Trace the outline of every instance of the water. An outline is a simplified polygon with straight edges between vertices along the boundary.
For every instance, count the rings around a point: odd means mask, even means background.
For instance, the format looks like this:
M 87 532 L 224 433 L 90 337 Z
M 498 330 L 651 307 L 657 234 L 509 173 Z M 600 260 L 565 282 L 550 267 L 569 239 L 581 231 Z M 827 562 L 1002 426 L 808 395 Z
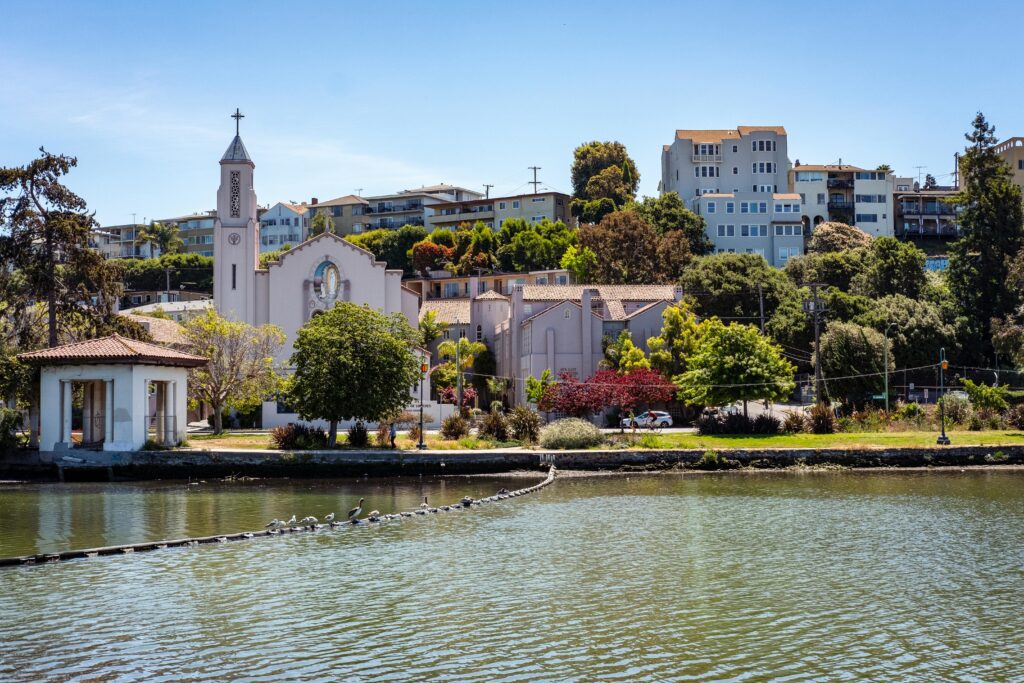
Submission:
M 562 479 L 537 494 L 466 512 L 433 515 L 387 524 L 0 571 L 0 680 L 256 681 L 289 680 L 391 681 L 692 680 L 1024 680 L 1024 473 L 1005 471 L 898 473 L 675 475 Z M 363 494 L 384 513 L 387 499 L 411 508 L 423 488 L 440 502 L 441 482 L 326 482 L 212 486 L 184 493 L 181 485 L 0 488 L 0 554 L 157 537 L 238 530 L 281 514 L 321 514 Z M 446 479 L 444 500 L 492 490 L 508 481 Z M 10 519 L 30 521 L 12 532 Z

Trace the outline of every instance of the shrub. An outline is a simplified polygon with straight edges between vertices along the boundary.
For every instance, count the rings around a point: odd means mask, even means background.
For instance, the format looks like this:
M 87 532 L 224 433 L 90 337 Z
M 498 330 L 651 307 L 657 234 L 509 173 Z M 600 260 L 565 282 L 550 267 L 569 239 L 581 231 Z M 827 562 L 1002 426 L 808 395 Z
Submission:
M 506 419 L 508 434 L 514 439 L 524 444 L 532 444 L 537 442 L 540 433 L 542 421 L 540 416 L 535 412 L 524 406 L 516 406 L 509 414 Z
M 492 407 L 491 412 L 485 415 L 482 419 L 478 428 L 478 432 L 480 436 L 486 436 L 498 441 L 508 441 L 508 429 L 507 420 L 499 408 Z
M 1008 425 L 1016 429 L 1024 429 L 1024 405 L 1020 405 L 1019 404 L 1011 407 L 1006 413 L 1004 417 Z
M 781 432 L 782 425 L 781 421 L 773 415 L 766 413 L 762 413 L 753 420 L 752 426 L 752 430 L 754 434 L 775 435 Z
M 799 412 L 786 412 L 782 425 L 782 432 L 789 434 L 802 433 L 807 431 L 809 427 L 807 417 L 803 414 Z
M 22 415 L 20 411 L 8 408 L 0 408 L 0 453 L 11 452 L 18 444 L 18 439 L 17 432 L 21 425 Z
M 836 430 L 836 418 L 831 407 L 827 404 L 823 403 L 816 403 L 810 410 L 809 418 L 810 432 L 817 434 L 833 434 Z
M 420 428 L 418 422 L 409 427 L 408 432 L 408 436 L 414 443 L 418 444 L 420 439 Z
M 946 419 L 952 423 L 957 424 L 962 424 L 967 422 L 971 412 L 971 407 L 968 400 L 960 396 L 947 394 L 940 399 L 938 405 L 944 407 Z
M 919 418 L 925 413 L 919 404 L 915 402 L 910 402 L 908 403 L 900 403 L 894 412 L 894 417 L 898 420 L 913 420 Z
M 599 445 L 604 442 L 604 434 L 598 428 L 588 421 L 578 418 L 565 418 L 551 423 L 540 430 L 540 443 L 542 447 L 550 449 L 580 449 Z
M 698 433 L 702 435 L 731 434 L 747 434 L 754 433 L 754 422 L 739 413 L 718 414 L 704 413 L 698 418 L 697 425 Z
M 973 382 L 966 378 L 960 381 L 964 390 L 968 395 L 970 401 L 975 407 L 982 408 L 988 408 L 996 410 L 1005 410 L 1008 406 L 1007 400 L 1008 396 L 1009 388 L 1005 386 L 990 386 Z
M 977 413 L 971 413 L 966 424 L 968 430 L 973 431 L 981 431 L 984 427 L 984 422 L 981 416 Z
M 276 449 L 285 450 L 307 450 L 324 448 L 327 444 L 327 435 L 325 431 L 308 425 L 291 423 L 287 425 L 273 428 L 270 433 L 271 441 Z
M 992 408 L 984 407 L 975 411 L 976 417 L 981 421 L 982 429 L 998 430 L 1003 428 L 1003 421 L 998 411 Z
M 367 446 L 369 439 L 368 431 L 365 425 L 362 421 L 358 421 L 349 428 L 347 443 L 352 447 L 361 448 Z
M 456 440 L 468 435 L 469 431 L 469 425 L 465 418 L 458 413 L 454 413 L 443 420 L 440 429 L 440 434 L 444 440 Z
M 883 411 L 868 405 L 865 409 L 859 411 L 855 410 L 851 415 L 852 421 L 856 431 L 867 432 L 875 432 L 884 431 L 888 423 L 888 415 Z
M 390 445 L 390 423 L 383 420 L 378 423 L 375 438 L 375 442 L 378 447 L 386 447 Z

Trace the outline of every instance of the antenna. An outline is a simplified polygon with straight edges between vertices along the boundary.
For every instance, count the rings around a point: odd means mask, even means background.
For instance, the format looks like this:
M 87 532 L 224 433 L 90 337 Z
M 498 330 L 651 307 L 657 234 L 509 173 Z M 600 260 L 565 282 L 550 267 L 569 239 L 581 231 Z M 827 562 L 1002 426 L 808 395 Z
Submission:
M 489 193 L 490 189 L 495 186 L 492 184 L 482 184 L 485 188 L 485 198 L 489 198 Z
M 916 168 L 918 172 L 917 177 L 918 184 L 920 187 L 921 179 L 921 170 L 925 168 L 927 168 L 927 166 L 919 165 L 921 166 L 917 166 L 913 167 Z
M 537 172 L 542 167 L 532 166 L 527 168 L 533 171 L 533 181 L 530 181 L 529 184 L 533 185 L 534 189 L 533 193 L 537 195 L 537 188 L 540 183 L 537 179 Z
M 355 191 L 356 196 L 362 196 L 362 191 L 363 193 L 364 188 L 356 188 Z

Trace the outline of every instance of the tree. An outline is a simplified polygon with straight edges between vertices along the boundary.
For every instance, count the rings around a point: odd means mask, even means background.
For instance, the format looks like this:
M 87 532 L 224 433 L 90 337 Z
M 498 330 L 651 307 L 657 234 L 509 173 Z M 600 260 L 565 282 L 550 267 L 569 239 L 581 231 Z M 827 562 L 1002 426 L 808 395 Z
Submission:
M 259 253 L 259 269 L 265 270 L 269 267 L 270 263 L 280 261 L 282 255 L 291 250 L 291 245 L 285 244 L 280 249 L 271 251 L 263 252 Z
M 715 316 L 725 320 L 735 320 L 748 323 L 759 322 L 761 314 L 761 298 L 763 294 L 765 320 L 770 319 L 775 310 L 782 301 L 795 295 L 795 286 L 781 270 L 771 267 L 761 255 L 722 253 L 696 258 L 684 272 L 679 280 L 683 293 L 694 301 L 694 312 L 704 318 Z
M 928 173 L 925 178 L 924 185 L 924 189 L 933 189 L 937 187 L 937 182 L 935 178 L 932 174 Z
M 546 219 L 537 223 L 527 223 L 524 219 L 507 219 L 496 236 L 497 249 L 496 254 L 498 267 L 505 272 L 522 272 L 558 268 L 564 254 L 576 243 L 576 233 L 560 221 L 552 222 Z
M 524 392 L 528 401 L 538 406 L 547 388 L 554 382 L 550 369 L 545 368 L 541 373 L 539 377 L 534 377 L 530 375 L 526 377 Z
M 945 347 L 948 355 L 956 357 L 956 328 L 944 319 L 939 305 L 923 299 L 896 294 L 876 299 L 865 312 L 853 318 L 853 322 L 872 328 L 882 334 L 890 323 L 894 324 L 888 335 L 891 346 L 891 353 L 895 367 L 920 367 L 932 364 L 938 357 L 938 350 Z
M 992 348 L 988 341 L 993 333 L 992 320 L 1003 318 L 1013 312 L 1019 301 L 1019 294 L 1006 287 L 1010 261 L 1024 246 L 1024 213 L 1021 190 L 1013 181 L 1011 171 L 1006 163 L 995 151 L 997 141 L 994 130 L 979 111 L 974 121 L 973 130 L 966 137 L 970 144 L 961 158 L 961 188 L 953 201 L 961 207 L 959 219 L 964 236 L 950 247 L 948 275 L 951 290 L 974 338 L 982 343 L 976 344 L 974 358 L 987 357 L 994 361 Z
M 308 236 L 312 238 L 324 232 L 336 233 L 335 223 L 332 216 L 321 210 L 317 210 L 311 221 Z
M 868 251 L 866 247 L 859 247 L 840 251 L 814 252 L 788 260 L 783 269 L 796 286 L 814 283 L 835 287 L 843 291 L 849 291 L 855 277 L 863 272 Z
M 578 146 L 574 151 L 574 158 L 571 170 L 571 178 L 574 198 L 584 200 L 610 199 L 618 206 L 635 197 L 640 176 L 635 164 L 628 154 L 624 145 L 618 142 L 608 142 L 592 141 Z
M 613 392 L 612 401 L 614 406 L 619 408 L 623 412 L 634 410 L 642 406 L 650 406 L 657 403 L 664 403 L 672 400 L 678 389 L 674 383 L 668 380 L 660 373 L 649 368 L 640 367 L 626 372 L 620 373 L 610 380 L 613 384 Z
M 821 253 L 833 251 L 839 251 L 869 246 L 872 239 L 867 233 L 853 226 L 838 222 L 826 222 L 817 226 L 814 230 L 807 246 L 807 251 Z
M 781 400 L 787 398 L 795 389 L 794 374 L 796 368 L 783 357 L 782 350 L 754 327 L 737 323 L 723 324 L 717 317 L 701 322 L 701 330 L 696 351 L 687 363 L 689 369 L 672 381 L 679 387 L 679 398 L 693 405 L 723 406 L 742 400 L 746 417 L 748 400 Z
M 696 350 L 700 328 L 697 319 L 688 302 L 681 300 L 666 308 L 662 314 L 663 322 L 660 334 L 647 340 L 650 351 L 649 367 L 667 377 L 680 376 L 687 368 L 687 360 Z
M 606 216 L 614 212 L 617 208 L 615 202 L 609 198 L 603 198 L 592 200 L 572 199 L 570 207 L 573 215 L 578 217 L 581 224 L 591 224 L 598 223 Z
M 420 380 L 420 363 L 412 349 L 421 341 L 402 314 L 385 315 L 369 307 L 347 302 L 337 302 L 333 308 L 312 318 L 299 330 L 290 362 L 295 368 L 288 394 L 289 401 L 303 419 L 326 419 L 329 423 L 329 445 L 336 443 L 338 421 L 354 419 L 377 421 L 398 411 L 410 402 L 410 389 Z
M 582 284 L 594 283 L 594 274 L 597 264 L 597 258 L 593 250 L 585 246 L 570 246 L 564 253 L 559 266 L 571 273 L 575 282 Z
M 884 163 L 877 166 L 875 170 L 880 171 L 887 173 L 892 173 L 892 167 L 888 164 Z
M 826 393 L 833 397 L 839 397 L 852 406 L 862 406 L 869 396 L 883 391 L 885 366 L 885 338 L 876 330 L 853 323 L 834 321 L 829 324 L 820 341 L 820 363 L 825 382 Z M 889 353 L 889 373 L 895 368 L 893 354 Z
M 656 198 L 644 197 L 640 202 L 627 206 L 634 210 L 656 230 L 663 235 L 671 231 L 682 231 L 689 244 L 689 251 L 695 255 L 713 254 L 714 244 L 706 234 L 706 224 L 703 217 L 687 209 L 677 193 L 671 191 Z
M 912 298 L 918 297 L 926 284 L 925 265 L 926 256 L 924 252 L 912 244 L 892 237 L 880 237 L 873 240 L 867 252 L 863 270 L 854 280 L 855 288 L 859 294 L 873 298 L 896 294 L 902 294 Z
M 150 226 L 142 226 L 137 235 L 137 239 L 140 243 L 154 245 L 158 248 L 161 255 L 179 252 L 184 245 L 178 226 L 174 224 L 162 224 L 154 221 Z
M 411 263 L 413 268 L 420 273 L 426 278 L 431 270 L 440 270 L 448 265 L 453 255 L 453 249 L 430 241 L 426 240 L 413 245 Z
M 123 290 L 121 266 L 105 259 L 90 246 L 91 230 L 97 225 L 83 199 L 61 184 L 61 178 L 77 165 L 76 158 L 50 154 L 40 147 L 40 157 L 21 167 L 0 168 L 0 258 L 5 272 L 0 292 L 16 316 L 22 315 L 27 302 L 43 301 L 46 305 L 48 346 L 57 346 L 60 329 L 83 321 L 103 324 L 114 323 L 115 305 Z
M 196 253 L 178 253 L 174 254 L 164 254 L 154 259 L 116 259 L 111 261 L 122 269 L 124 288 L 129 291 L 147 290 L 160 291 L 169 286 L 171 290 L 185 288 L 194 291 L 212 294 L 213 288 L 213 258 Z
M 208 404 L 213 412 L 215 434 L 223 431 L 222 414 L 224 409 L 257 402 L 276 389 L 279 381 L 274 369 L 274 358 L 285 340 L 284 333 L 275 325 L 253 326 L 221 317 L 214 309 L 208 309 L 204 315 L 193 318 L 183 324 L 183 332 L 191 352 L 211 359 L 206 366 L 191 371 L 188 385 L 194 397 Z
M 446 323 L 437 320 L 437 311 L 428 310 L 419 321 L 418 325 L 421 338 L 421 343 L 424 347 L 428 347 L 437 339 L 441 337 L 447 326 Z
M 613 386 L 617 373 L 611 370 L 600 370 L 583 383 L 572 374 L 566 372 L 560 373 L 558 381 L 547 386 L 537 407 L 546 412 L 557 412 L 580 418 L 599 412 L 612 404 Z
M 616 340 L 607 340 L 605 347 L 605 357 L 600 363 L 604 368 L 624 372 L 628 372 L 640 368 L 650 369 L 650 364 L 642 349 L 634 345 L 629 330 L 622 330 Z
M 1009 387 L 1005 386 L 989 386 L 982 384 L 977 384 L 966 378 L 962 378 L 961 383 L 971 403 L 976 407 L 1000 411 L 1007 409 L 1008 405 Z
M 655 230 L 634 211 L 618 211 L 607 215 L 598 225 L 584 225 L 579 230 L 579 247 L 590 250 L 596 257 L 593 267 L 592 279 L 603 284 L 653 284 L 666 282 L 669 277 L 661 268 L 659 256 L 659 246 L 661 238 Z

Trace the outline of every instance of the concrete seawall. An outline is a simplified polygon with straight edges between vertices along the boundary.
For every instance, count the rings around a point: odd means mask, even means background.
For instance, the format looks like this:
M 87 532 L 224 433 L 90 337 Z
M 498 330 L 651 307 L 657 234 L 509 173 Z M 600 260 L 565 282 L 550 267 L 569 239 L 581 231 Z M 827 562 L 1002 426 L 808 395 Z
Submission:
M 722 469 L 745 467 L 770 469 L 802 465 L 834 465 L 846 467 L 901 467 L 1007 465 L 1024 465 L 1024 445 L 1008 446 L 957 446 L 938 448 L 826 449 L 739 449 L 715 450 L 715 459 L 706 458 L 704 449 L 547 451 L 512 449 L 485 451 L 403 451 L 369 450 L 302 451 L 238 450 L 211 451 L 191 450 L 154 451 L 131 453 L 73 451 L 69 458 L 41 459 L 37 453 L 23 452 L 0 460 L 0 474 L 7 477 L 82 480 L 183 478 L 212 477 L 235 475 L 270 477 L 372 476 L 498 473 L 516 470 L 540 469 L 553 465 L 561 469 L 584 470 L 627 470 L 681 467 L 700 469 Z

